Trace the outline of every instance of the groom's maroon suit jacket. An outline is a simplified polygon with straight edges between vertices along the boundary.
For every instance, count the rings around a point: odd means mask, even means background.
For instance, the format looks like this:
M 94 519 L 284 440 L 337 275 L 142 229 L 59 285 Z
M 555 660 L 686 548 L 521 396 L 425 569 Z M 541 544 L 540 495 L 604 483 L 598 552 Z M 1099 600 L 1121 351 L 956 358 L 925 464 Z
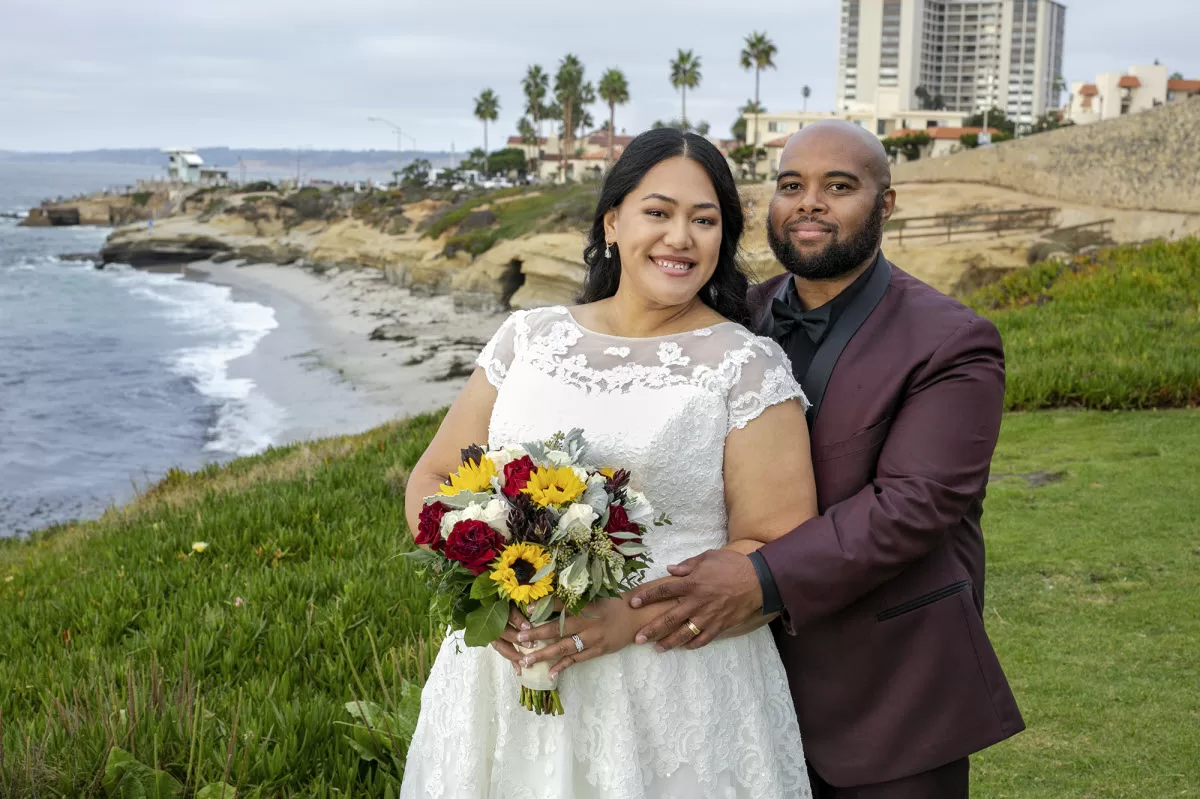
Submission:
M 762 548 L 786 609 L 774 631 L 790 680 L 808 762 L 834 786 L 875 784 L 934 769 L 1016 734 L 1025 726 L 982 623 L 985 559 L 980 522 L 989 469 L 1000 426 L 1004 389 L 1003 349 L 997 328 L 964 306 L 891 265 L 881 298 L 840 353 L 810 427 L 820 515 Z M 751 288 L 750 304 L 761 331 L 785 274 Z

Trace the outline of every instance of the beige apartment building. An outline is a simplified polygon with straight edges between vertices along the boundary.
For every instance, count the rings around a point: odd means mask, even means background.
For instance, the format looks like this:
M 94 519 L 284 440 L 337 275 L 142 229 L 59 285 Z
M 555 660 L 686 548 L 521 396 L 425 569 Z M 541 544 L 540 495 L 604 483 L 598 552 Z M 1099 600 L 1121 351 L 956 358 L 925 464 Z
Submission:
M 1157 65 L 1132 66 L 1127 72 L 1100 72 L 1092 83 L 1074 82 L 1071 87 L 1071 96 L 1065 119 L 1076 124 L 1086 124 L 1115 118 L 1151 109 L 1178 100 L 1200 95 L 1200 80 L 1189 80 L 1169 77 L 1167 66 Z
M 844 112 L 863 107 L 874 108 L 880 118 L 928 105 L 940 96 L 944 109 L 969 115 L 996 106 L 1020 125 L 1030 125 L 1060 102 L 1065 6 L 1052 0 L 842 0 L 838 63 L 836 108 Z

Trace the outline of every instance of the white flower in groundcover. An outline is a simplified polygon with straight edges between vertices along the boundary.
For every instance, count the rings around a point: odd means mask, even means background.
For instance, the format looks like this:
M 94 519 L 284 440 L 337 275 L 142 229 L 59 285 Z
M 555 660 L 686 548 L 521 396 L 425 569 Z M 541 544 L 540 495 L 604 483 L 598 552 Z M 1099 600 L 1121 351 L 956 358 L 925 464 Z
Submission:
M 598 513 L 589 505 L 581 503 L 574 503 L 568 507 L 559 519 L 558 528 L 563 531 L 578 530 L 590 530 L 592 526 L 598 517 Z

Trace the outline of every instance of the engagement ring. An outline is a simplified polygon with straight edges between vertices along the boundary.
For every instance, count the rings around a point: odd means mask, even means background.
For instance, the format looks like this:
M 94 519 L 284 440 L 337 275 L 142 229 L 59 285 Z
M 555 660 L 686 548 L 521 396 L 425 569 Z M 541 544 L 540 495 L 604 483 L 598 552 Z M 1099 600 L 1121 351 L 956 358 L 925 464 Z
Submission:
M 577 653 L 581 653 L 584 649 L 584 644 L 582 640 L 578 634 L 571 635 L 571 637 L 575 645 Z

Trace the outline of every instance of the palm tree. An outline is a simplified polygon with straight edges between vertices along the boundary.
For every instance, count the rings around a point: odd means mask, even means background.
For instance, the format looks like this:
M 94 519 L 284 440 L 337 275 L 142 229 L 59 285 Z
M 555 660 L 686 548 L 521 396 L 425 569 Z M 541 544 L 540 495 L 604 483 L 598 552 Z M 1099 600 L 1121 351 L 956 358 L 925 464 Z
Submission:
M 767 37 L 765 31 L 761 33 L 755 32 L 745 38 L 745 46 L 740 53 L 740 63 L 743 69 L 748 70 L 753 69 L 755 74 L 755 90 L 754 101 L 756 108 L 759 104 L 760 94 L 760 75 L 762 70 L 777 68 L 772 59 L 777 51 L 776 47 Z M 757 151 L 760 137 L 757 110 L 754 114 L 754 146 Z M 757 158 L 751 161 L 751 170 L 752 178 L 756 177 Z
M 686 92 L 688 88 L 695 89 L 700 83 L 702 78 L 701 71 L 701 61 L 699 57 L 694 55 L 692 50 L 679 50 L 676 58 L 670 62 L 670 77 L 672 86 L 681 90 L 682 102 L 682 121 L 684 130 L 688 129 L 686 113 Z
M 599 97 L 609 104 L 610 114 L 608 128 L 609 140 L 606 167 L 611 167 L 614 160 L 615 111 L 616 105 L 622 105 L 628 102 L 630 98 L 628 83 L 622 72 L 617 69 L 608 69 L 600 79 L 598 89 Z
M 586 84 L 584 78 L 584 66 L 576 55 L 569 54 L 561 60 L 554 82 L 554 94 L 562 122 L 562 139 L 560 143 L 560 170 L 565 178 L 566 160 L 573 152 L 577 112 L 582 104 L 586 89 L 590 89 L 590 84 Z
M 488 88 L 483 90 L 475 100 L 474 116 L 484 123 L 484 172 L 488 175 L 488 122 L 497 120 L 500 107 L 498 98 L 492 89 Z
M 811 95 L 812 91 L 810 86 L 804 85 L 801 92 L 803 100 L 803 109 L 806 113 L 807 108 L 807 104 L 808 100 Z
M 540 141 L 542 129 L 541 122 L 546 116 L 547 108 L 545 102 L 549 87 L 549 77 L 540 65 L 532 65 L 527 68 L 525 76 L 522 81 L 522 90 L 526 99 L 525 112 L 529 117 L 536 134 L 532 143 L 535 147 L 535 170 L 537 169 L 536 162 L 540 161 Z

